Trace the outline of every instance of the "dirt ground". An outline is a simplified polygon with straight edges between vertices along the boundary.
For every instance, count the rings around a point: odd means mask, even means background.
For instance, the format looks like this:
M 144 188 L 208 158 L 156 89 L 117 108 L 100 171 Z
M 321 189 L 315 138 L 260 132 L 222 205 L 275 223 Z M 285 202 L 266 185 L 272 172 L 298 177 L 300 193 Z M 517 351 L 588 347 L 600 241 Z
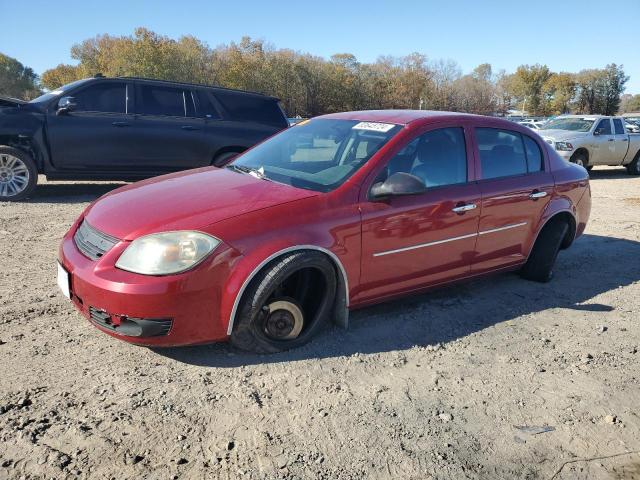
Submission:
M 500 275 L 352 313 L 350 330 L 328 329 L 306 347 L 289 353 L 269 356 L 246 355 L 223 345 L 153 351 L 117 341 L 89 325 L 57 291 L 55 264 L 59 239 L 87 203 L 118 184 L 59 183 L 42 185 L 31 202 L 0 205 L 0 478 L 182 479 L 221 478 L 274 479 L 431 479 L 640 479 L 640 177 L 628 177 L 623 169 L 604 168 L 592 172 L 593 210 L 586 234 L 559 257 L 555 280 L 543 285 L 522 280 L 514 274 Z

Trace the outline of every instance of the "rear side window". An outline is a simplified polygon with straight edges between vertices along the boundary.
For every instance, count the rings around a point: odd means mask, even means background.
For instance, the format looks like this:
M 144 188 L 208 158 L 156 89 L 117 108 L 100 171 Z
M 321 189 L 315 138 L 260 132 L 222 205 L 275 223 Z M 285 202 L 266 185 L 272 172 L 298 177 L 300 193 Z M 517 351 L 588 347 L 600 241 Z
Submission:
M 240 121 L 251 121 L 285 128 L 288 123 L 276 100 L 272 98 L 232 91 L 219 90 L 215 92 L 215 96 L 229 116 L 231 120 Z
M 110 82 L 96 84 L 86 88 L 76 94 L 73 95 L 77 105 L 75 111 L 86 111 L 110 113 L 127 113 L 127 104 L 126 83 L 118 83 Z
M 221 117 L 214 105 L 209 93 L 201 90 L 197 92 L 198 96 L 198 115 L 205 118 L 212 119 L 217 119 Z
M 616 136 L 617 135 L 624 134 L 626 133 L 621 119 L 613 119 L 614 127 Z
M 612 134 L 611 127 L 611 123 L 609 119 L 602 119 L 598 124 L 595 131 L 596 132 L 601 135 L 610 135 Z
M 482 177 L 486 179 L 519 175 L 527 173 L 527 161 L 521 136 L 519 133 L 510 131 L 490 128 L 476 128 L 476 134 L 481 163 L 482 173 Z
M 149 115 L 166 116 L 191 117 L 195 115 L 193 96 L 191 91 L 179 88 L 141 84 L 138 89 L 138 95 L 136 99 L 137 109 L 138 113 Z
M 528 172 L 535 172 L 543 170 L 543 157 L 540 148 L 537 143 L 531 138 L 523 134 L 522 136 L 524 143 L 527 162 Z

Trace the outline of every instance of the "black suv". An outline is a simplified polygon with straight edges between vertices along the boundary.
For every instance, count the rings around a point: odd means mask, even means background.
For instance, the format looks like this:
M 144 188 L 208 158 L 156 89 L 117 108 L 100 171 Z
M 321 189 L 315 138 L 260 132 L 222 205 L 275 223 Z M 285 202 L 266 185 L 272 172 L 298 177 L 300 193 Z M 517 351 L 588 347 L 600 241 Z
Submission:
M 239 153 L 288 126 L 288 122 L 276 98 L 250 92 L 200 85 L 135 78 L 106 78 L 100 76 L 77 81 L 45 94 L 29 102 L 0 97 L 0 200 L 19 200 L 28 196 L 35 187 L 38 173 L 45 174 L 48 179 L 85 180 L 134 180 L 185 169 L 212 165 L 222 166 Z

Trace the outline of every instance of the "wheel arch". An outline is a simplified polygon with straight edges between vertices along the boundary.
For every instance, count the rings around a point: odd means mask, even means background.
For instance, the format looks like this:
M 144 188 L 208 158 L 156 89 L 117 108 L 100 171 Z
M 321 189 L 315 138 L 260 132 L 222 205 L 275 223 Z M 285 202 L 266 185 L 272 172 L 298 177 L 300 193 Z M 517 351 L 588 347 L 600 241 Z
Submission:
M 533 241 L 530 246 L 528 251 L 527 258 L 528 259 L 540 235 L 547 225 L 556 220 L 561 219 L 567 222 L 569 226 L 569 228 L 561 245 L 561 249 L 566 249 L 572 244 L 575 238 L 577 229 L 577 221 L 574 212 L 569 208 L 562 208 L 560 209 L 554 209 L 543 218 L 537 231 Z
M 237 145 L 235 146 L 226 146 L 219 149 L 215 151 L 211 159 L 211 165 L 215 165 L 216 159 L 225 154 L 230 153 L 237 153 L 239 154 L 245 151 L 247 148 L 243 146 Z
M 327 256 L 333 264 L 336 271 L 338 284 L 333 309 L 334 322 L 346 328 L 348 325 L 348 316 L 349 294 L 348 277 L 344 266 L 336 254 L 325 248 L 316 245 L 306 244 L 304 245 L 296 245 L 281 249 L 262 259 L 250 272 L 244 279 L 240 287 L 236 293 L 228 319 L 227 335 L 231 335 L 233 330 L 241 299 L 249 285 L 256 275 L 264 269 L 268 264 L 277 259 L 292 252 L 307 251 L 315 251 L 320 252 Z
M 585 155 L 585 159 L 588 166 L 590 158 L 589 151 L 586 147 L 579 147 L 571 156 L 572 161 L 576 156 L 580 154 L 584 154 Z

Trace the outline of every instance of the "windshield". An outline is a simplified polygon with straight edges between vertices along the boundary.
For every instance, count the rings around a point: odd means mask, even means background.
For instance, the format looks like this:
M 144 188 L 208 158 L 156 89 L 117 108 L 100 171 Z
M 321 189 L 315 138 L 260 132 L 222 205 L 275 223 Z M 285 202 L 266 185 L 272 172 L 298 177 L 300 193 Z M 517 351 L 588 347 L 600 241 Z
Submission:
M 82 79 L 70 83 L 56 89 L 48 92 L 31 100 L 29 103 L 37 103 L 46 102 L 65 93 L 67 91 L 85 82 L 90 79 Z
M 239 172 L 305 189 L 323 192 L 331 191 L 341 185 L 363 165 L 402 128 L 398 125 L 374 122 L 363 122 L 352 120 L 316 119 L 291 127 L 252 149 L 232 162 L 227 168 Z
M 561 118 L 552 120 L 544 124 L 541 128 L 543 130 L 565 130 L 583 132 L 588 132 L 591 128 L 595 121 L 595 119 L 585 118 Z

